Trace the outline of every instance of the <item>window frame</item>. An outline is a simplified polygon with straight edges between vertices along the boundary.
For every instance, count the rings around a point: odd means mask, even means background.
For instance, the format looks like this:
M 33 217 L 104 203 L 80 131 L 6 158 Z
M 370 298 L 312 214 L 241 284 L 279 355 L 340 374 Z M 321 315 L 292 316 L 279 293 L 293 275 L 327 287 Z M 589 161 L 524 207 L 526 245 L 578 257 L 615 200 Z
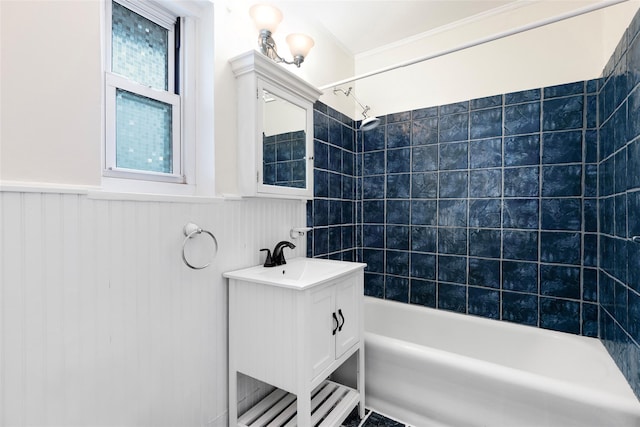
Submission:
M 175 25 L 180 15 L 169 12 L 161 6 L 150 1 L 106 0 L 105 5 L 106 12 L 105 27 L 107 36 L 105 46 L 105 130 L 103 172 L 103 177 L 145 181 L 152 181 L 179 184 L 187 183 L 184 158 L 185 154 L 185 141 L 182 124 L 184 115 L 182 95 L 174 91 L 175 83 L 176 62 L 177 60 L 179 79 L 183 78 L 184 57 L 183 49 L 179 49 L 176 57 L 175 41 L 176 37 L 175 31 L 180 31 L 179 38 L 182 39 L 183 25 Z M 172 173 L 167 173 L 117 167 L 116 158 L 117 145 L 116 136 L 116 94 L 118 89 L 140 96 L 171 105 L 172 109 Z M 154 89 L 131 80 L 112 71 L 112 1 L 161 26 L 168 30 L 168 51 L 167 90 Z M 177 85 L 182 88 L 185 82 L 180 80 Z

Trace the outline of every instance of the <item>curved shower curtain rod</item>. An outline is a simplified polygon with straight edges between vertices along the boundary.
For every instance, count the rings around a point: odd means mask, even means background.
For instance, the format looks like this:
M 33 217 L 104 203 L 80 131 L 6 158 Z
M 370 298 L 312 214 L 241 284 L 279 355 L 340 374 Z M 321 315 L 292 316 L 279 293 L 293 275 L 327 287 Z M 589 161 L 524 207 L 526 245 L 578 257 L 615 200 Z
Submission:
M 531 30 L 588 13 L 622 3 L 630 0 L 607 0 L 602 2 L 591 5 L 550 18 L 545 19 L 510 30 L 494 34 L 490 36 L 452 48 L 410 60 L 391 66 L 372 71 L 356 76 L 319 87 L 321 91 L 341 85 L 370 77 L 422 62 L 440 57 L 463 50 Z

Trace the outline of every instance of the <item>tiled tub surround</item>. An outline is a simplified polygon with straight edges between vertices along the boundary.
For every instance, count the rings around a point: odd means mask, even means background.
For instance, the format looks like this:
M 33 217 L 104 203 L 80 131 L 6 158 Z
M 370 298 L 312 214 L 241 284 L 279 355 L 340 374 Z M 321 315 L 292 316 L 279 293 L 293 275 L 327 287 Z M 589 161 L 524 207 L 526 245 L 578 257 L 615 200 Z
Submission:
M 597 336 L 597 223 L 596 218 L 597 82 L 591 81 L 506 94 L 386 116 L 386 124 L 362 135 L 362 191 L 361 195 L 362 261 L 369 264 L 366 282 L 366 294 L 374 296 L 567 332 Z
M 350 260 L 357 246 L 360 259 L 368 264 L 364 291 L 368 295 L 591 336 L 598 336 L 597 283 L 597 80 L 495 96 L 448 105 L 387 115 L 380 127 L 368 132 L 355 132 L 353 121 L 317 102 L 315 113 L 315 200 L 308 204 L 308 224 L 315 228 L 309 235 L 308 255 Z M 355 216 L 353 200 L 357 200 L 358 211 Z
M 640 234 L 640 15 L 636 15 L 605 69 L 599 94 L 600 139 L 599 164 L 599 214 L 600 232 L 599 275 L 600 337 L 638 396 L 640 395 L 640 243 L 633 243 L 631 238 Z
M 315 229 L 309 236 L 308 255 L 350 260 L 356 257 L 367 264 L 365 291 L 367 295 L 601 338 L 636 393 L 640 395 L 640 248 L 630 237 L 640 235 L 640 223 L 634 222 L 640 210 L 640 17 L 635 17 L 600 79 L 511 93 L 440 106 L 386 115 L 380 127 L 365 133 L 355 130 L 356 123 L 318 102 L 315 107 L 315 201 L 308 203 L 308 224 Z

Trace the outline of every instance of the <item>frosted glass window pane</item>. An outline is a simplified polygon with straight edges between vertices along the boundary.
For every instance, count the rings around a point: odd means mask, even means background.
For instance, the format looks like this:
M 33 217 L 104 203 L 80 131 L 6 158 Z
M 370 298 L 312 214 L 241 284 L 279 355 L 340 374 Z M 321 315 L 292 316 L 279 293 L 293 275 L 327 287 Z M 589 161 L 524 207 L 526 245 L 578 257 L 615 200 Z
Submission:
M 172 162 L 172 105 L 151 99 L 122 90 L 117 89 L 116 94 L 116 164 L 117 168 L 123 168 L 166 173 L 173 173 Z
M 161 90 L 168 90 L 168 30 L 161 26 L 137 14 L 117 3 L 112 1 L 113 8 L 112 15 L 112 71 L 143 85 Z

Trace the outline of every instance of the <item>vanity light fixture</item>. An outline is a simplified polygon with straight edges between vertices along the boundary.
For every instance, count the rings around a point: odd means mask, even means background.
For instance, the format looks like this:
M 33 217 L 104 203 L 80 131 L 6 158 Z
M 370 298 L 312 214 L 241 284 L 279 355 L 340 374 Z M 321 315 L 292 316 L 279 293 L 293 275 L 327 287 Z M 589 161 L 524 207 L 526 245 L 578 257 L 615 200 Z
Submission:
M 277 46 L 272 36 L 283 17 L 282 12 L 276 7 L 266 4 L 257 4 L 252 6 L 249 10 L 250 15 L 259 31 L 259 36 L 258 43 L 263 54 L 278 63 L 293 64 L 299 67 L 314 45 L 313 39 L 307 35 L 298 33 L 287 35 L 286 40 L 293 58 L 293 61 L 288 61 L 282 57 L 277 53 Z

